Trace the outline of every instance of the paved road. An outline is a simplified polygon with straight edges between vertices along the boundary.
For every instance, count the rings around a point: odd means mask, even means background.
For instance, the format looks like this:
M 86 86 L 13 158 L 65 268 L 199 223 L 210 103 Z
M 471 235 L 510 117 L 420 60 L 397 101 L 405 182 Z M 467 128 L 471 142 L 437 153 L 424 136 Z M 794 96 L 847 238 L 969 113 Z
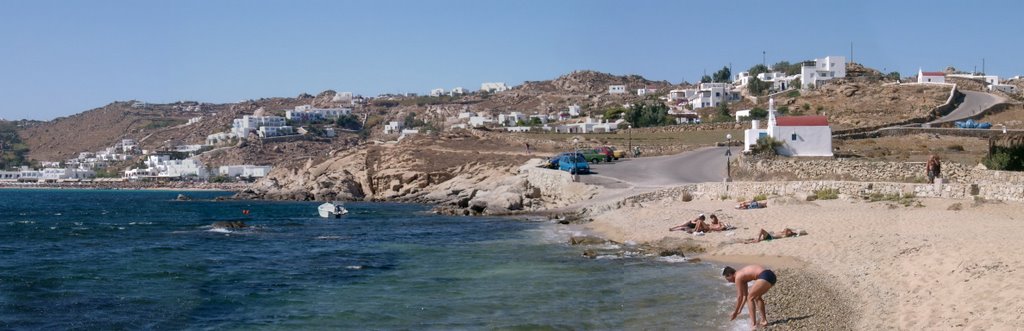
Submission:
M 976 115 L 985 110 L 995 105 L 1007 101 L 999 96 L 983 92 L 971 91 L 961 91 L 965 96 L 963 102 L 955 109 L 947 115 L 929 123 L 933 125 L 946 122 L 963 120 Z
M 655 187 L 672 186 L 691 183 L 712 182 L 722 181 L 725 176 L 726 166 L 725 147 L 711 147 L 670 156 L 644 157 L 632 159 L 621 159 L 612 163 L 591 164 L 591 168 L 596 174 L 581 176 L 581 180 L 586 183 L 618 188 L 633 187 Z M 735 147 L 731 150 L 734 156 L 742 150 Z

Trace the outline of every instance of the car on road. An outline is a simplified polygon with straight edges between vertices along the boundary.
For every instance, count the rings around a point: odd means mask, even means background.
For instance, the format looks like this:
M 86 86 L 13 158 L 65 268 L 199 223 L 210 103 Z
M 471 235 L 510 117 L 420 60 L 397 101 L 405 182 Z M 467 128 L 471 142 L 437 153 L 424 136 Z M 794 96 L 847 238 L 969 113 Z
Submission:
M 550 158 L 547 163 L 547 168 L 554 169 L 558 169 L 560 160 L 564 156 L 573 154 L 573 152 L 564 152 L 556 155 Z M 582 152 L 577 154 L 579 158 L 586 160 L 586 158 Z
M 579 151 L 583 156 L 585 160 L 591 163 L 599 163 L 603 161 L 607 161 L 607 155 L 595 149 L 588 149 L 586 150 L 581 150 Z
M 567 171 L 573 174 L 590 173 L 589 165 L 585 159 L 579 154 L 568 153 L 567 155 L 564 155 L 559 158 L 559 170 Z
M 611 162 L 611 160 L 615 160 L 619 159 L 615 157 L 615 151 L 608 147 L 604 146 L 594 149 L 596 152 L 604 155 L 604 161 Z

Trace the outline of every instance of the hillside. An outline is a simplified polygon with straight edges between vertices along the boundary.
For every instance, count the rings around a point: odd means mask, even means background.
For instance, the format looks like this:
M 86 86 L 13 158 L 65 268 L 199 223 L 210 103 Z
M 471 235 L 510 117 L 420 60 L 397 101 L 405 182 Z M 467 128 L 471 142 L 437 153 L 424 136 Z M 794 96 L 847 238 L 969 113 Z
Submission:
M 791 115 L 809 115 L 822 114 L 828 116 L 834 130 L 873 126 L 898 122 L 927 115 L 935 107 L 945 103 L 950 95 L 950 87 L 941 85 L 887 84 L 877 81 L 847 78 L 834 80 L 815 90 L 785 93 L 775 98 L 778 107 L 786 107 Z

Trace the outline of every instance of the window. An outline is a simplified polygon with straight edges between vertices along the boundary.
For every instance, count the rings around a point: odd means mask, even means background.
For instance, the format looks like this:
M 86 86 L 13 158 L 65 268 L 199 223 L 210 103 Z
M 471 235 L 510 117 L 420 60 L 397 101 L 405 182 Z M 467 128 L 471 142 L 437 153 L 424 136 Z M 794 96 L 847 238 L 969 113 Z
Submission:
M 796 141 L 797 139 L 797 135 L 794 131 L 794 133 L 792 133 L 791 138 L 792 141 Z

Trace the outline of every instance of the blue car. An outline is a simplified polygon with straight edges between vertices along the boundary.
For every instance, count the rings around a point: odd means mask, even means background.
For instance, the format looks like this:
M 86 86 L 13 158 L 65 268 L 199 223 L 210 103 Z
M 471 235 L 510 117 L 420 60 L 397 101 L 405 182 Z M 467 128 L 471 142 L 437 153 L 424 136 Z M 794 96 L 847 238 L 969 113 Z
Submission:
M 570 156 L 574 153 L 572 152 L 563 152 L 551 158 L 547 161 L 547 167 L 551 169 L 559 169 L 559 167 L 560 161 L 563 156 Z M 584 159 L 585 161 L 585 158 L 582 153 L 578 153 L 579 157 Z
M 582 155 L 570 153 L 569 154 L 561 156 L 558 163 L 559 167 L 559 170 L 567 171 L 573 174 L 586 173 L 590 173 L 589 165 L 585 159 Z

